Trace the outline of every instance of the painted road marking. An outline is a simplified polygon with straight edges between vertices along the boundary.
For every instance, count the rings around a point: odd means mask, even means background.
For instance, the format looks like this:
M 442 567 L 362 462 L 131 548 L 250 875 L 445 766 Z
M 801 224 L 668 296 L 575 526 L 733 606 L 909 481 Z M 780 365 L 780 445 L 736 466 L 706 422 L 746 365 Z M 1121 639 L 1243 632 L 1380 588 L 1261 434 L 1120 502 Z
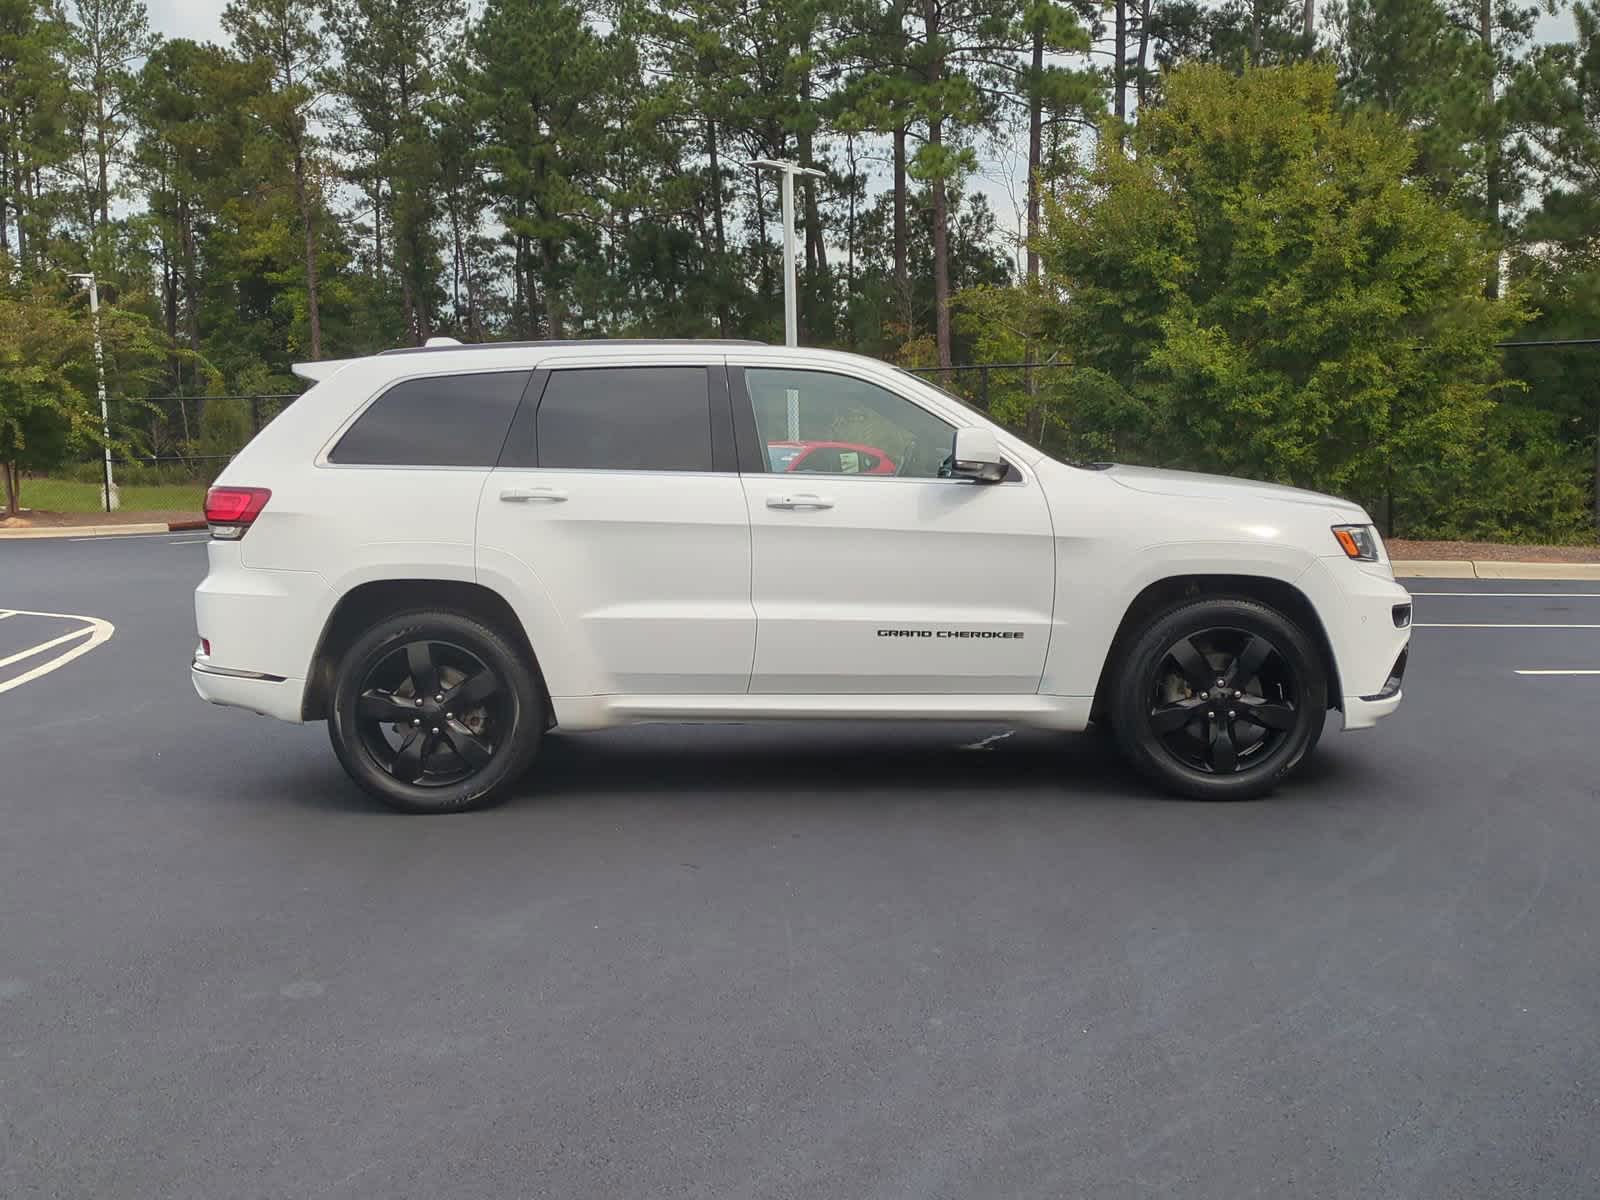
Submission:
M 0 658 L 0 669 L 14 663 L 34 656 L 56 646 L 83 636 L 91 631 L 92 626 L 85 626 L 78 629 L 44 642 L 35 645 L 5 658 Z
M 963 745 L 958 749 L 967 750 L 987 750 L 992 748 L 993 744 L 1015 735 L 1015 730 L 1009 730 L 998 734 L 990 736 L 973 743 Z
M 1518 669 L 1514 672 L 1519 675 L 1530 676 L 1600 676 L 1600 669 Z
M 116 628 L 108 621 L 91 616 L 22 610 L 7 610 L 7 615 L 36 616 L 84 622 L 83 627 L 34 646 L 0 660 L 0 668 L 4 667 L 81 638 L 85 640 L 14 678 L 0 683 L 0 694 L 62 667 L 113 637 Z
M 1562 624 L 1548 623 L 1526 624 L 1500 623 L 1414 623 L 1412 628 L 1494 629 L 1584 629 L 1593 630 L 1600 629 L 1600 624 Z
M 0 610 L 0 621 L 16 615 L 13 611 L 7 610 Z

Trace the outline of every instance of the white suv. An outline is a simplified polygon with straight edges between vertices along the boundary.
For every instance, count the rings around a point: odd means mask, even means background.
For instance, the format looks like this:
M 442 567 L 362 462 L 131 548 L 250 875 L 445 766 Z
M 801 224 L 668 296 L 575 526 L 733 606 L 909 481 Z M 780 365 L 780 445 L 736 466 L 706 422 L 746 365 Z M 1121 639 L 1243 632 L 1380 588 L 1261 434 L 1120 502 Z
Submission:
M 1132 763 L 1172 791 L 1215 800 L 1259 795 L 1295 769 L 1317 742 L 1330 707 L 1349 729 L 1367 727 L 1399 706 L 1412 609 L 1365 511 L 1341 499 L 1273 485 L 1127 466 L 1067 466 L 1027 446 L 944 392 L 888 364 L 840 353 L 725 342 L 615 342 L 443 345 L 296 368 L 316 383 L 234 458 L 208 497 L 209 572 L 195 594 L 200 641 L 191 676 L 201 697 L 294 722 L 326 720 L 337 757 L 357 782 L 390 805 L 418 813 L 466 809 L 502 795 L 534 757 L 546 729 L 591 730 L 636 721 L 961 718 L 1069 731 L 1108 725 Z

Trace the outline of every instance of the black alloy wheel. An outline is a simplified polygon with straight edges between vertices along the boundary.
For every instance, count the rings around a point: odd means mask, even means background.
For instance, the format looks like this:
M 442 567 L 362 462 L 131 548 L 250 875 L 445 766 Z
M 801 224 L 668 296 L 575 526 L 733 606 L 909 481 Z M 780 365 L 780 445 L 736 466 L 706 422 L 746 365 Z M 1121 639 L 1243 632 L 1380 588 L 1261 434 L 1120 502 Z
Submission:
M 1155 617 L 1138 633 L 1119 663 L 1107 712 L 1121 748 L 1134 765 L 1168 789 L 1195 799 L 1245 799 L 1265 794 L 1300 765 L 1321 736 L 1328 702 L 1328 679 L 1321 652 L 1305 631 L 1285 614 L 1251 599 L 1217 597 L 1190 601 Z
M 1173 756 L 1197 770 L 1223 775 L 1247 771 L 1267 757 L 1295 727 L 1301 698 L 1299 683 L 1288 660 L 1266 636 L 1240 629 L 1212 628 L 1181 637 L 1164 653 L 1150 680 L 1150 726 Z
M 450 642 L 420 638 L 395 647 L 366 670 L 357 705 L 357 722 L 363 747 L 386 772 L 401 782 L 432 788 L 451 786 L 488 766 L 502 743 L 507 721 L 505 686 L 492 669 L 468 649 Z
M 544 704 L 536 667 L 508 636 L 466 613 L 444 611 L 400 613 L 372 627 L 342 654 L 336 668 L 328 722 L 330 739 L 341 764 L 358 784 L 393 808 L 415 813 L 455 812 L 480 807 L 498 798 L 534 757 L 544 729 Z

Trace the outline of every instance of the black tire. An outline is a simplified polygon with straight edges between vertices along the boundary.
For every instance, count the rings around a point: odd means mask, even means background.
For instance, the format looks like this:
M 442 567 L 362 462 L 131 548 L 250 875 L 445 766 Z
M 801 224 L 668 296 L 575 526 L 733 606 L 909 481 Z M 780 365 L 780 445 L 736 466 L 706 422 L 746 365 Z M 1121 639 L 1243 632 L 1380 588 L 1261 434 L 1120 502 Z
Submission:
M 1187 602 L 1155 617 L 1133 638 L 1115 673 L 1109 712 L 1119 748 L 1134 766 L 1165 789 L 1190 799 L 1243 800 L 1263 796 L 1295 771 L 1319 741 L 1326 715 L 1328 683 L 1322 656 L 1310 636 L 1284 614 L 1253 600 L 1218 597 Z
M 372 795 L 397 810 L 420 814 L 459 812 L 484 807 L 498 800 L 536 754 L 545 724 L 542 699 L 532 668 L 507 636 L 472 617 L 449 611 L 412 611 L 389 617 L 359 638 L 337 663 L 328 727 L 333 750 L 352 779 Z

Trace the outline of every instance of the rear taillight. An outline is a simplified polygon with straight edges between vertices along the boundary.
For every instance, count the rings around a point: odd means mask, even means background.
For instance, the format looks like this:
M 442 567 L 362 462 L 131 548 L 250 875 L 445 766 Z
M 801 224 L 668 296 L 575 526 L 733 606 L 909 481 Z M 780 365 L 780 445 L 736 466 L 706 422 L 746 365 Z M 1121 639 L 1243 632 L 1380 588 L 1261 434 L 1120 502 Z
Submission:
M 247 487 L 212 487 L 207 493 L 204 512 L 213 539 L 236 540 L 242 537 L 270 499 L 270 489 Z

